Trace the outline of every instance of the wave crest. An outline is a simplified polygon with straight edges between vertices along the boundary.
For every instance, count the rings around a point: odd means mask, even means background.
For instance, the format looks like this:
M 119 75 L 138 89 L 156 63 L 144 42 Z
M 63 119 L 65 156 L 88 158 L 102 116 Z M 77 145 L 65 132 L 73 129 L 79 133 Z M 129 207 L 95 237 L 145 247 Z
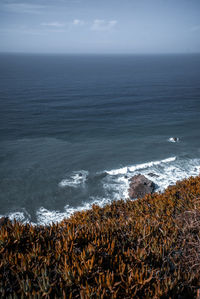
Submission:
M 82 170 L 79 171 L 71 173 L 73 174 L 68 178 L 64 179 L 61 182 L 60 181 L 58 185 L 61 187 L 73 187 L 75 188 L 82 184 L 85 184 L 86 181 L 88 176 L 88 171 Z

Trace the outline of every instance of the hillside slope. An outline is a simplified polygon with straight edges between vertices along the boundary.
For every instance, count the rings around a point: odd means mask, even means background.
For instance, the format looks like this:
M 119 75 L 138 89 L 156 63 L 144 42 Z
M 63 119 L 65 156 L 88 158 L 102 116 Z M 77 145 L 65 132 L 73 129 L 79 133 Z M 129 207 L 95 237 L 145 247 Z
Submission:
M 136 201 L 118 201 L 104 207 L 93 206 L 91 210 L 74 214 L 71 218 L 65 220 L 58 224 L 44 227 L 40 226 L 24 225 L 16 222 L 12 223 L 8 220 L 1 224 L 0 233 L 0 298 L 67 298 L 176 298 L 196 298 L 200 284 L 200 177 L 192 177 L 168 188 L 163 194 L 148 195 Z

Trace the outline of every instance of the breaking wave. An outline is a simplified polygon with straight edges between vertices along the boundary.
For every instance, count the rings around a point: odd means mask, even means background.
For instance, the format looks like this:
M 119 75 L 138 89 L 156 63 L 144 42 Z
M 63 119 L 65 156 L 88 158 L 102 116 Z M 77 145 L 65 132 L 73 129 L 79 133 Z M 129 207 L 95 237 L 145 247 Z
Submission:
M 106 171 L 107 173 L 111 175 L 126 174 L 130 172 L 133 172 L 137 170 L 141 170 L 146 168 L 150 168 L 155 165 L 159 165 L 163 163 L 168 163 L 176 160 L 176 157 L 170 157 L 159 161 L 155 161 L 139 164 L 127 167 L 125 167 L 109 171 Z
M 59 183 L 59 187 L 64 188 L 72 187 L 75 188 L 79 187 L 81 193 L 81 188 L 85 188 L 87 185 L 88 194 L 87 201 L 82 203 L 78 207 L 74 207 L 67 205 L 64 208 L 62 212 L 53 210 L 49 210 L 43 207 L 40 208 L 36 213 L 36 224 L 47 225 L 53 222 L 58 222 L 71 216 L 74 212 L 86 210 L 90 209 L 94 203 L 102 207 L 107 204 L 112 202 L 114 200 L 122 199 L 126 200 L 128 196 L 129 181 L 131 177 L 137 174 L 142 174 L 154 182 L 157 187 L 155 191 L 163 192 L 165 188 L 176 183 L 176 181 L 193 176 L 199 175 L 200 169 L 200 159 L 191 159 L 187 157 L 177 157 L 173 156 L 162 160 L 154 161 L 123 167 L 116 169 L 102 171 L 92 175 L 88 171 L 82 170 L 73 173 Z M 24 223 L 26 222 L 30 222 L 30 216 L 25 210 L 20 212 L 10 213 L 8 217 L 12 220 L 16 219 Z M 92 188 L 96 183 L 101 189 L 101 196 L 98 195 L 91 192 Z
M 62 180 L 59 184 L 60 187 L 64 187 L 68 186 L 69 187 L 73 187 L 75 188 L 86 182 L 88 174 L 88 171 L 81 170 L 77 172 L 73 172 L 68 178 Z

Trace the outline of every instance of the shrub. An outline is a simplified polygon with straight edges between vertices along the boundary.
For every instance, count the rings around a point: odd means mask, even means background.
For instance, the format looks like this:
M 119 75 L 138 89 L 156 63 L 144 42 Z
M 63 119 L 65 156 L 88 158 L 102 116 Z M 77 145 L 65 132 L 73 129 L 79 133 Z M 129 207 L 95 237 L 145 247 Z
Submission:
M 170 187 L 162 194 L 154 193 L 136 201 L 116 201 L 102 208 L 95 206 L 89 211 L 78 212 L 65 221 L 47 226 L 33 226 L 29 224 L 23 224 L 16 222 L 5 221 L 1 224 L 0 233 L 0 298 L 7 298 L 109 298 L 195 298 L 200 287 L 200 177 L 192 177 Z

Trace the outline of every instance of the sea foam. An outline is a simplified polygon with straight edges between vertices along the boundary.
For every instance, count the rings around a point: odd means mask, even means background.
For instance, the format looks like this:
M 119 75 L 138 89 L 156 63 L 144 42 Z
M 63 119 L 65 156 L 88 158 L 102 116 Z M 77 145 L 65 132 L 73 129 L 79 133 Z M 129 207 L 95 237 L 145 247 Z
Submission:
M 132 165 L 116 169 L 103 171 L 95 174 L 95 179 L 97 179 L 102 189 L 102 196 L 89 195 L 87 201 L 76 207 L 74 207 L 67 205 L 64 207 L 63 211 L 49 210 L 43 207 L 39 208 L 36 214 L 36 223 L 31 223 L 34 224 L 47 225 L 53 222 L 60 222 L 65 218 L 69 218 L 74 212 L 86 210 L 90 209 L 93 204 L 98 205 L 102 207 L 114 200 L 122 199 L 125 200 L 128 198 L 128 190 L 131 177 L 137 174 L 142 174 L 144 175 L 155 183 L 157 192 L 163 192 L 168 186 L 176 183 L 176 181 L 184 179 L 193 176 L 199 175 L 200 169 L 200 159 L 190 159 L 186 157 L 181 157 L 183 158 L 173 156 L 165 159 Z M 89 172 L 84 170 L 74 172 L 67 178 L 63 180 L 59 183 L 59 187 L 71 187 L 75 188 L 77 187 L 84 188 L 88 183 Z M 15 219 L 23 223 L 30 222 L 30 215 L 25 211 L 17 211 L 8 215 L 7 215 L 11 220 Z M 91 177 L 90 182 L 91 184 Z
M 137 170 L 148 168 L 152 167 L 152 166 L 161 164 L 162 163 L 168 163 L 176 160 L 176 157 L 171 157 L 161 160 L 148 162 L 146 163 L 138 164 L 131 166 L 121 168 L 108 171 L 105 171 L 110 175 L 127 174 L 129 172 L 133 172 Z
M 142 174 L 155 183 L 156 187 L 156 191 L 163 192 L 168 186 L 176 183 L 176 181 L 184 179 L 189 177 L 198 175 L 200 170 L 200 159 L 194 159 L 178 158 L 174 156 L 165 159 L 138 164 L 112 170 L 105 172 L 109 175 L 104 178 L 104 182 L 103 186 L 106 191 L 111 194 L 111 190 L 114 190 L 112 195 L 114 199 L 123 199 L 128 197 L 128 191 L 130 180 L 130 178 L 137 174 Z
M 82 205 L 75 208 L 71 207 L 68 205 L 66 205 L 63 212 L 56 211 L 52 210 L 52 211 L 46 209 L 42 207 L 38 210 L 36 214 L 37 218 L 37 223 L 41 225 L 49 225 L 49 224 L 62 221 L 64 219 L 68 218 L 73 214 L 76 212 L 79 212 L 91 209 L 93 205 L 97 205 L 101 207 L 102 207 L 106 204 L 111 203 L 111 200 L 108 198 L 91 197 L 89 202 L 83 203 Z
M 84 184 L 86 182 L 88 175 L 88 171 L 83 170 L 79 170 L 81 171 L 74 172 L 67 178 L 62 180 L 58 185 L 61 187 L 73 187 L 75 188 L 82 184 Z

